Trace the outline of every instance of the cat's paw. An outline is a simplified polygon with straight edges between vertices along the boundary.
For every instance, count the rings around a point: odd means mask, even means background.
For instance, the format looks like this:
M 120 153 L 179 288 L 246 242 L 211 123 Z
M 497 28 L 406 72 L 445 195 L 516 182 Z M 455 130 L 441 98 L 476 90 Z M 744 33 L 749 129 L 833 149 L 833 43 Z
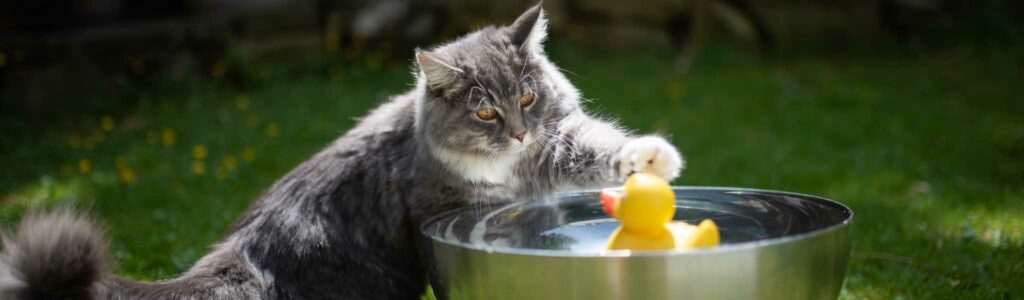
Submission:
M 657 175 L 669 181 L 678 177 L 685 163 L 678 150 L 664 139 L 656 136 L 645 136 L 630 140 L 622 148 L 619 154 L 619 170 L 620 180 L 623 180 L 633 173 L 638 172 L 648 173 Z

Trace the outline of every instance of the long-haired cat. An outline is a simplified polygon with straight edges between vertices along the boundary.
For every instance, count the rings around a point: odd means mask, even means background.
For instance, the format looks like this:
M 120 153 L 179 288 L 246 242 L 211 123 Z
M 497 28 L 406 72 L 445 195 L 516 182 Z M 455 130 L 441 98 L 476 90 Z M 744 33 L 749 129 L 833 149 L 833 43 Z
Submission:
M 369 113 L 359 124 L 279 180 L 261 195 L 233 225 L 227 236 L 180 277 L 161 282 L 141 283 L 119 278 L 108 271 L 104 237 L 87 218 L 65 209 L 25 216 L 17 234 L 5 236 L 0 281 L 3 299 L 206 299 L 211 298 L 234 299 L 411 299 L 423 294 L 427 285 L 426 261 L 417 248 L 418 224 L 433 213 L 482 201 L 530 199 L 558 190 L 594 187 L 621 182 L 630 172 L 644 170 L 673 180 L 684 165 L 676 148 L 658 136 L 631 136 L 608 122 L 588 116 L 580 106 L 579 93 L 545 55 L 541 45 L 546 36 L 546 20 L 539 5 L 529 9 L 509 26 L 484 28 L 448 44 L 416 52 L 416 87 L 404 94 L 395 96 Z

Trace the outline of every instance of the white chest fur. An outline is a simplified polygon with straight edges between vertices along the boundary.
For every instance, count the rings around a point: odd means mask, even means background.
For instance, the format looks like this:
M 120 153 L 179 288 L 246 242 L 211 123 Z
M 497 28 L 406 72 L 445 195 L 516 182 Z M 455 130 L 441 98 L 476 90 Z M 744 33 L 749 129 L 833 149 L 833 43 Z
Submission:
M 473 155 L 467 155 L 441 150 L 435 150 L 434 154 L 450 171 L 461 176 L 466 180 L 477 183 L 486 183 L 498 185 L 511 185 L 515 179 L 513 175 L 515 165 L 521 157 L 517 155 L 512 155 L 493 157 L 484 157 Z

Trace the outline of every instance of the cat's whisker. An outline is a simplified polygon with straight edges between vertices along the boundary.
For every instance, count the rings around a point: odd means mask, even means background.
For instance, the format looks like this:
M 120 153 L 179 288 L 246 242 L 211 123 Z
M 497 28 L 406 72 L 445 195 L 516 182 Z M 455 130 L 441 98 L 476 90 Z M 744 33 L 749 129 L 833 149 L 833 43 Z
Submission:
M 528 78 L 532 81 L 532 87 L 538 87 L 537 85 L 537 81 L 532 75 L 528 74 L 523 76 L 520 78 L 520 81 L 526 81 L 524 80 Z
M 565 69 L 557 66 L 555 66 L 558 70 L 564 73 L 567 73 L 572 75 L 576 77 L 577 78 L 583 78 L 576 73 Z

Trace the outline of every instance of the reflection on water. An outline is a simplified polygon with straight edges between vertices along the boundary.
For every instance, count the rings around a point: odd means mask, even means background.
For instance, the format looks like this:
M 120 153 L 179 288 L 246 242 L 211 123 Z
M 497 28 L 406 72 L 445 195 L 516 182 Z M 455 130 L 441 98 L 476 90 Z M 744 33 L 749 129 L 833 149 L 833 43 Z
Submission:
M 553 249 L 566 249 L 578 252 L 599 252 L 605 249 L 609 236 L 618 226 L 619 222 L 614 219 L 605 219 L 603 220 L 597 220 L 571 223 L 546 231 L 542 234 L 542 238 L 549 238 L 553 236 L 562 236 L 570 238 L 572 242 L 559 245 Z
M 549 247 L 542 247 L 548 249 L 566 249 L 578 252 L 599 252 L 604 250 L 608 239 L 612 232 L 618 227 L 619 223 L 616 219 L 604 217 L 605 218 L 573 222 L 542 232 L 540 238 L 546 240 L 558 239 L 565 242 Z M 723 244 L 738 243 L 768 238 L 767 232 L 761 224 L 749 218 L 724 212 L 709 211 L 701 209 L 677 207 L 676 214 L 676 220 L 694 224 L 706 218 L 713 219 L 720 228 L 721 241 Z
M 577 252 L 598 252 L 604 249 L 608 238 L 618 225 L 618 221 L 607 216 L 603 213 L 595 191 L 562 195 L 549 199 L 506 205 L 493 205 L 489 207 L 470 207 L 443 214 L 424 225 L 424 233 L 454 242 L 499 248 L 566 250 Z M 689 189 L 675 189 L 677 198 L 675 219 L 695 224 L 706 218 L 714 220 L 720 229 L 723 244 L 740 243 L 804 233 L 837 224 L 848 218 L 848 211 L 836 203 L 817 198 L 777 192 L 693 188 Z

